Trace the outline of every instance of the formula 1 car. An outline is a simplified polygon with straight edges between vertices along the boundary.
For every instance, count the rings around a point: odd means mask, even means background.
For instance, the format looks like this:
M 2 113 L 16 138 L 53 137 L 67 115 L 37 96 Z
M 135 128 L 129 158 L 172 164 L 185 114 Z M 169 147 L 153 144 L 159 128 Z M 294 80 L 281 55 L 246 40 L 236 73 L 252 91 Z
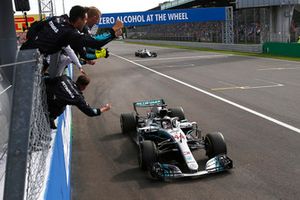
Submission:
M 149 51 L 148 49 L 142 49 L 135 52 L 135 54 L 136 57 L 146 58 L 147 57 L 157 57 L 157 53 Z
M 203 137 L 201 135 L 201 131 L 199 130 L 196 122 L 189 122 L 185 116 L 182 108 L 168 108 L 163 99 L 134 102 L 133 105 L 135 113 L 123 113 L 120 117 L 120 121 L 122 133 L 129 135 L 137 145 L 139 150 L 138 157 L 139 167 L 144 170 L 148 170 L 152 178 L 163 180 L 167 180 L 185 177 L 197 177 L 227 170 L 233 168 L 233 162 L 227 155 L 227 149 L 223 135 L 219 132 L 210 133 Z M 199 166 L 192 152 L 199 149 L 204 149 L 209 159 L 207 162 L 204 170 L 199 170 Z M 143 114 L 137 112 L 143 108 L 151 109 Z

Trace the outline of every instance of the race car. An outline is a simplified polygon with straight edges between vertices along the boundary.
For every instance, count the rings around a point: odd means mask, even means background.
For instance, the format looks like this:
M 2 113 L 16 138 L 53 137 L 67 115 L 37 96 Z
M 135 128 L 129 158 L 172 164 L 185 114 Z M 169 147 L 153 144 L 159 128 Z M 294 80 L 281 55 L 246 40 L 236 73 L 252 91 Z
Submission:
M 181 107 L 175 108 L 168 108 L 163 99 L 155 99 L 153 100 L 138 101 L 133 103 L 134 113 L 121 113 L 120 120 L 121 129 L 123 134 L 128 134 L 137 145 L 139 150 L 138 157 L 139 167 L 143 170 L 147 170 L 152 178 L 162 180 L 167 180 L 185 177 L 196 177 L 224 171 L 233 168 L 233 161 L 227 155 L 227 148 L 222 133 L 218 132 L 209 133 L 202 137 L 200 131 L 196 122 L 191 122 L 187 120 Z M 200 149 L 204 149 L 209 159 L 206 163 L 205 169 L 200 170 L 199 165 L 192 152 Z M 141 109 L 144 113 L 140 114 Z
M 157 53 L 149 51 L 148 49 L 142 49 L 135 52 L 135 54 L 136 57 L 146 58 L 147 57 L 157 57 Z

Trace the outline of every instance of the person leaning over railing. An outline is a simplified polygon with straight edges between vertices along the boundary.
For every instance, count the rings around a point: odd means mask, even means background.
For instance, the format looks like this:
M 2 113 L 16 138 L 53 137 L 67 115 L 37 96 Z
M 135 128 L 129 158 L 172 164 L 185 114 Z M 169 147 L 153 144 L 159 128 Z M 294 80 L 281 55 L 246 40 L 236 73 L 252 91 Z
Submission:
M 80 33 L 85 25 L 87 21 L 87 9 L 83 7 L 79 6 L 75 6 L 71 8 L 69 18 L 65 15 L 61 17 L 53 17 L 47 20 L 38 22 L 32 25 L 27 34 L 27 41 L 21 46 L 21 50 L 26 49 L 31 49 L 38 48 L 42 54 L 46 55 L 50 55 L 58 52 L 69 45 L 70 45 L 73 50 L 80 55 L 81 58 L 89 60 L 91 59 L 87 55 L 84 47 L 88 47 L 96 49 L 99 49 L 106 44 L 122 34 L 123 23 L 119 21 L 109 30 L 109 36 L 105 38 L 99 39 L 95 39 L 88 35 Z
M 100 20 L 101 14 L 100 10 L 97 8 L 93 6 L 86 8 L 87 12 L 87 22 L 83 28 L 81 32 L 84 34 L 93 38 L 96 40 L 101 41 L 105 40 L 111 37 L 111 31 L 106 31 L 99 34 L 97 33 L 98 31 L 98 25 Z M 108 54 L 108 50 L 106 49 L 101 49 L 89 48 L 89 47 L 85 49 L 87 54 L 86 53 L 86 58 L 89 60 L 93 60 L 99 58 L 105 57 L 106 59 L 109 55 Z M 122 34 L 123 23 L 119 20 L 117 20 L 114 27 L 120 27 L 117 29 L 117 33 L 115 32 L 116 37 L 123 35 Z M 90 64 L 94 64 L 91 61 Z
M 50 127 L 55 130 L 56 128 L 54 121 L 58 116 L 62 114 L 65 109 L 67 105 L 74 105 L 78 107 L 82 112 L 91 117 L 98 116 L 107 111 L 110 110 L 111 106 L 110 104 L 107 104 L 98 108 L 93 108 L 86 102 L 84 97 L 82 91 L 84 91 L 89 84 L 91 80 L 85 75 L 80 75 L 75 83 L 70 77 L 64 75 L 59 77 L 51 78 L 45 78 L 46 89 L 47 97 L 48 108 L 50 121 Z

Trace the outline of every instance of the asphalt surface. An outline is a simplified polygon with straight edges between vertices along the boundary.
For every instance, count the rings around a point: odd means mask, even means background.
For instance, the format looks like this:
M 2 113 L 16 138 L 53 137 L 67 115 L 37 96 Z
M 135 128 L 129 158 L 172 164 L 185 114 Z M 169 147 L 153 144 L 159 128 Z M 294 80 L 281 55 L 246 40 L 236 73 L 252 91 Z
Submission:
M 100 59 L 96 65 L 87 67 L 86 71 L 93 81 L 84 93 L 89 104 L 96 107 L 109 102 L 113 104 L 113 109 L 99 117 L 90 118 L 81 113 L 77 108 L 73 108 L 72 199 L 76 200 L 121 199 L 162 199 L 166 200 L 171 199 L 252 199 L 299 199 L 300 193 L 300 158 L 299 154 L 300 146 L 300 78 L 300 63 L 269 59 L 255 58 L 169 48 L 149 47 L 148 48 L 158 53 L 158 57 L 141 59 L 134 56 L 135 50 L 147 47 L 120 42 L 114 42 L 108 45 L 110 51 L 114 54 L 107 59 Z M 192 180 L 188 179 L 168 183 L 149 180 L 147 174 L 138 168 L 137 157 L 137 150 L 132 141 L 121 133 L 119 119 L 121 113 L 132 112 L 132 102 L 153 98 L 164 98 L 170 107 L 182 106 L 189 121 L 197 121 L 204 134 L 216 131 L 222 132 L 226 140 L 229 157 L 234 160 L 234 167 L 231 171 Z M 198 152 L 196 156 L 202 164 L 206 161 L 205 152 Z

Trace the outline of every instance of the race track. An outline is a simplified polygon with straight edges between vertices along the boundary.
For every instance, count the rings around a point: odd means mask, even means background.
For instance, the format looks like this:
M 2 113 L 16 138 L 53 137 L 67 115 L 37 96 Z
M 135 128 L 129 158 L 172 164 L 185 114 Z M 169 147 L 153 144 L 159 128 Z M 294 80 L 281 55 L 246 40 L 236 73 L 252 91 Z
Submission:
M 147 46 L 136 45 L 119 42 L 112 42 L 107 46 L 112 54 L 108 59 L 100 59 L 95 66 L 89 66 L 85 68 L 92 81 L 90 85 L 84 93 L 89 104 L 96 107 L 109 102 L 113 105 L 113 109 L 99 117 L 90 118 L 81 113 L 77 108 L 73 108 L 72 185 L 72 200 L 87 200 L 112 199 L 132 200 L 145 199 L 149 200 L 160 199 L 166 200 L 187 199 L 191 200 L 206 199 L 250 200 L 257 199 L 265 200 L 272 199 L 299 199 L 300 193 L 300 158 L 299 154 L 300 146 L 300 63 L 270 59 L 266 59 L 169 48 L 147 47 L 158 53 L 158 58 L 138 58 L 133 55 L 135 51 Z M 204 134 L 215 131 L 222 132 L 226 140 L 229 157 L 234 160 L 234 169 L 228 172 L 192 180 L 188 179 L 168 183 L 149 180 L 146 174 L 138 168 L 137 157 L 137 150 L 132 141 L 120 132 L 119 115 L 125 112 L 132 112 L 132 102 L 153 98 L 163 98 L 170 107 L 183 106 L 186 116 L 189 120 L 198 122 Z M 206 159 L 204 151 L 196 154 L 202 167 Z

